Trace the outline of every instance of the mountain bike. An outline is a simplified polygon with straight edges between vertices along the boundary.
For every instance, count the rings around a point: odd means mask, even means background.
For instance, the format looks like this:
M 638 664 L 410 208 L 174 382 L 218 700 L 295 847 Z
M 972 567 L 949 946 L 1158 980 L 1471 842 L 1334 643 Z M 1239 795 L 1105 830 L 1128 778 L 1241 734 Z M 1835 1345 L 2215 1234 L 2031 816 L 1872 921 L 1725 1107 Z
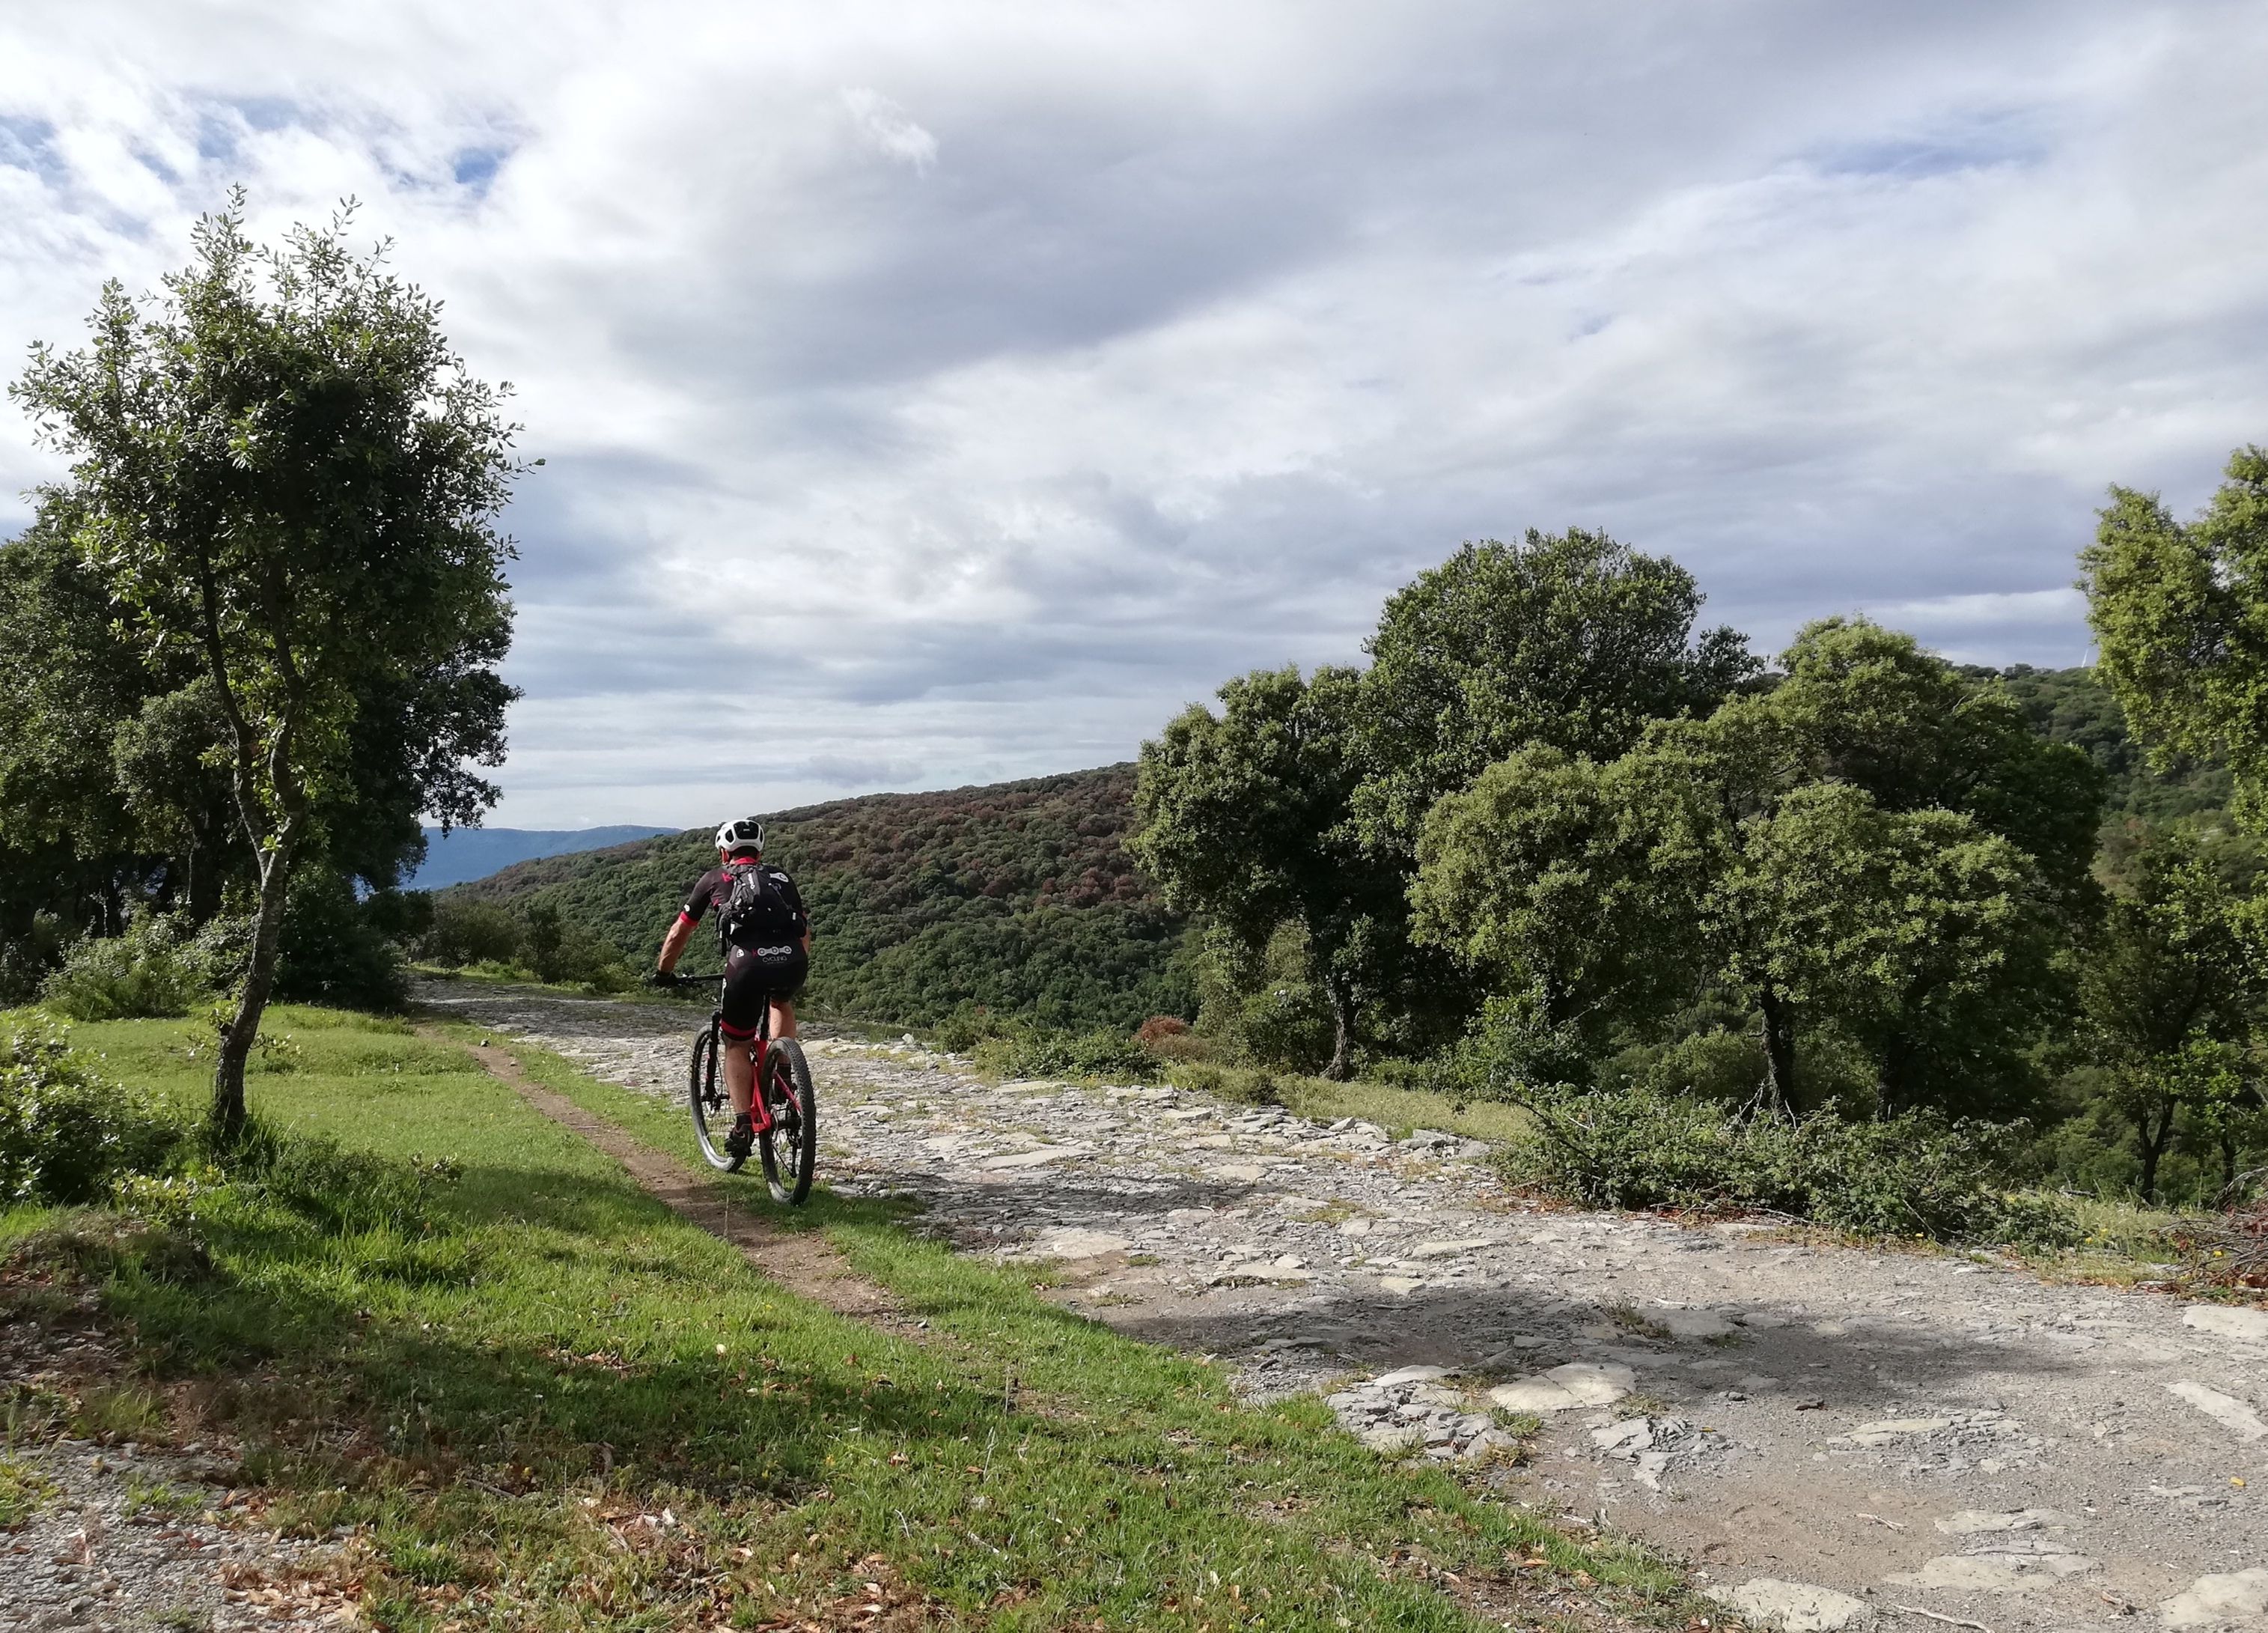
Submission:
M 810 1191 L 815 1164 L 817 1132 L 815 1090 L 807 1062 L 798 1039 L 770 1038 L 770 1006 L 762 1008 L 754 1044 L 755 1053 L 751 1117 L 762 1167 L 774 1201 L 789 1206 L 802 1205 Z M 733 1156 L 724 1142 L 732 1125 L 733 1113 L 722 1069 L 722 972 L 663 977 L 660 985 L 689 986 L 713 979 L 719 984 L 719 1005 L 693 1042 L 688 1078 L 688 1101 L 697 1141 L 706 1162 L 723 1172 L 739 1171 L 746 1158 Z

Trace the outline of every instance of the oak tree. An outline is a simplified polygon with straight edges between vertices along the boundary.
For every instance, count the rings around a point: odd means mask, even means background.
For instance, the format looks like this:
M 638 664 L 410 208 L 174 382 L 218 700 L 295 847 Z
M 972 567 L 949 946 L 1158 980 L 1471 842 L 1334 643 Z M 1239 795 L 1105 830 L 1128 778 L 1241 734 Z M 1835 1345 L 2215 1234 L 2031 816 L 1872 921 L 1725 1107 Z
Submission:
M 223 1138 L 242 1128 L 244 1068 L 270 992 L 291 878 L 301 856 L 333 839 L 368 841 L 372 824 L 407 845 L 421 812 L 453 824 L 476 818 L 496 792 L 468 763 L 497 764 L 510 689 L 495 671 L 509 644 L 512 617 L 503 569 L 512 550 L 495 525 L 518 469 L 498 389 L 472 376 L 441 332 L 438 303 L 386 270 L 384 250 L 357 255 L 344 240 L 347 217 L 262 248 L 244 234 L 241 196 L 195 228 L 194 261 L 143 300 L 114 282 L 104 289 L 82 350 L 39 348 L 12 394 L 70 469 L 39 500 L 107 590 L 114 626 L 153 670 L 192 663 L 216 718 L 233 817 L 255 876 L 257 913 L 250 959 L 217 1050 L 211 1118 Z

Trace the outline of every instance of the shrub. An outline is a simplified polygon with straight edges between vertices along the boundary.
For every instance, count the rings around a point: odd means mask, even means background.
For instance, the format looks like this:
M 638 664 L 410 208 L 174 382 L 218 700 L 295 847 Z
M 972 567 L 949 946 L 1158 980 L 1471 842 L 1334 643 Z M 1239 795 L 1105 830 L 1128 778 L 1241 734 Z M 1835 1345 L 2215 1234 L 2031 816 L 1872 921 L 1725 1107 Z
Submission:
M 526 909 L 521 945 L 524 957 L 535 977 L 545 983 L 578 983 L 608 991 L 621 991 L 631 984 L 629 969 L 615 949 L 578 921 L 563 916 L 554 904 L 540 901 Z
M 1219 1065 L 1199 1061 L 1175 1062 L 1167 1071 L 1168 1081 L 1181 1088 L 1247 1105 L 1276 1105 L 1282 1104 L 1280 1088 L 1274 1075 L 1265 1069 Z
M 103 1079 L 70 1049 L 61 1028 L 20 1020 L 10 1024 L 0 1040 L 0 1201 L 78 1205 L 98 1199 L 118 1174 L 159 1166 L 183 1137 L 182 1125 L 160 1112 L 145 1097 Z
M 419 955 L 433 963 L 452 968 L 483 964 L 511 964 L 521 955 L 523 931 L 519 920 L 507 909 L 488 903 L 445 895 L 433 900 L 431 926 L 416 944 Z
M 70 948 L 61 967 L 47 978 L 40 989 L 42 1002 L 71 1019 L 87 1022 L 185 1016 L 210 990 L 184 945 L 188 939 L 177 919 L 146 913 L 135 919 L 121 936 L 85 938 Z
M 12 936 L 0 935 L 0 1009 L 10 1008 L 35 1000 L 45 979 L 63 959 L 66 940 L 60 920 L 52 913 L 35 913 L 27 932 Z
M 1635 1086 L 1623 1090 L 1535 1099 L 1539 1134 L 1505 1155 L 1509 1176 L 1594 1207 L 1674 1209 L 1709 1214 L 1768 1211 L 1872 1237 L 1925 1237 L 1946 1240 L 2011 1240 L 2051 1246 L 2076 1239 L 2076 1218 L 2050 1198 L 2011 1197 L 2001 1189 L 1997 1152 L 2014 1131 L 1919 1112 L 1867 1121 L 1845 1120 L 1831 1105 L 1800 1118 L 1744 1117 L 1707 1101 Z
M 1077 1033 L 1021 1026 L 978 1042 L 972 1052 L 980 1067 L 1008 1077 L 1143 1077 L 1152 1075 L 1155 1068 L 1148 1056 L 1129 1035 L 1105 1029 Z
M 407 1007 L 408 989 L 400 953 L 383 931 L 368 905 L 357 898 L 351 881 L 329 868 L 309 868 L 294 878 L 282 931 L 275 994 L 284 1000 L 331 1004 L 369 1010 L 396 1011 Z

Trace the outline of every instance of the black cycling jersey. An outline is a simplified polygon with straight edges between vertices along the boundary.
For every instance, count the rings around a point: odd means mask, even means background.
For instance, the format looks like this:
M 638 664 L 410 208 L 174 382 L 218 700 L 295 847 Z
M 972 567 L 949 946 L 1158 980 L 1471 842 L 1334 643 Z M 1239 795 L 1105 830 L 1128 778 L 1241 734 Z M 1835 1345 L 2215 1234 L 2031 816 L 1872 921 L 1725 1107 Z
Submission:
M 697 925 L 712 908 L 723 905 L 732 896 L 733 881 L 731 872 L 722 866 L 705 871 L 695 883 L 681 908 L 681 917 Z M 792 914 L 792 937 L 797 941 L 810 929 L 807 911 L 793 882 L 784 871 L 769 864 L 759 864 L 769 883 L 777 890 Z

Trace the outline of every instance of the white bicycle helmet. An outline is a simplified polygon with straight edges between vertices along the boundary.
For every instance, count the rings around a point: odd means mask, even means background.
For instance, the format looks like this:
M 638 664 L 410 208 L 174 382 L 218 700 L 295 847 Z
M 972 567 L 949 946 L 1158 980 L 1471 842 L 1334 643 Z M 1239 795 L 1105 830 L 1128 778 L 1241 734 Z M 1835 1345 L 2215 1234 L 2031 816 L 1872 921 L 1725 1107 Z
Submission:
M 764 824 L 759 817 L 750 816 L 726 822 L 719 827 L 714 838 L 717 848 L 728 854 L 738 850 L 752 849 L 761 851 L 764 843 Z

